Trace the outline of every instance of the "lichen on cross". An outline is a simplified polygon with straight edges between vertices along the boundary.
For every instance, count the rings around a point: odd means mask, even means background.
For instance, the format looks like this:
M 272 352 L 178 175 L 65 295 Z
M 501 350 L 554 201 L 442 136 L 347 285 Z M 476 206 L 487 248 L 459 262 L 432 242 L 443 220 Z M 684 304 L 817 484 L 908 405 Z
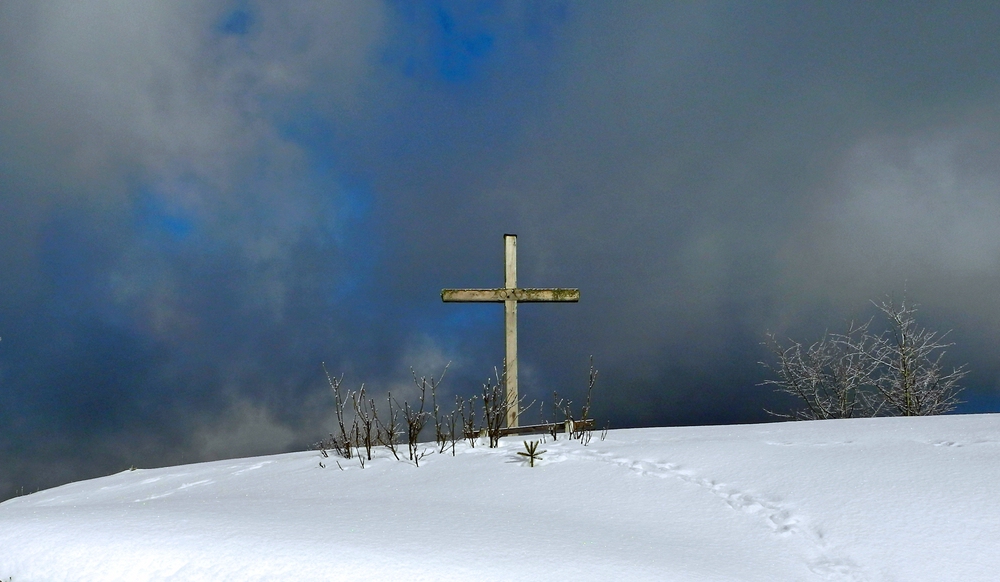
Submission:
M 508 428 L 518 427 L 519 406 L 517 376 L 517 303 L 522 302 L 578 302 L 580 297 L 579 289 L 572 288 L 518 288 L 516 284 L 516 235 L 505 233 L 505 287 L 496 289 L 444 289 L 441 293 L 443 302 L 501 302 L 505 304 L 505 333 L 506 343 L 505 370 L 505 400 L 507 407 L 506 423 Z

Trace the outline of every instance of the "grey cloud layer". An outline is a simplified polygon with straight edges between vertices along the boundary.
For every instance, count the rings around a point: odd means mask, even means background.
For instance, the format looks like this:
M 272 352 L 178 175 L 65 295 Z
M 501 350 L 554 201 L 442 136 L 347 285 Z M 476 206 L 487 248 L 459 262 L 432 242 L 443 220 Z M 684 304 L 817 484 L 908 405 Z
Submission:
M 542 18 L 517 2 L 494 11 L 465 8 L 454 27 L 491 33 L 493 52 L 470 63 L 467 79 L 435 75 L 433 26 L 386 4 L 332 3 L 253 6 L 250 35 L 220 35 L 216 29 L 232 5 L 200 2 L 145 5 L 97 2 L 5 3 L 0 12 L 0 235 L 3 245 L 0 302 L 0 416 L 13 428 L 1 453 L 15 472 L 0 475 L 0 486 L 51 484 L 142 461 L 157 464 L 300 447 L 323 435 L 330 410 L 318 362 L 382 390 L 405 391 L 410 366 L 431 374 L 452 359 L 451 390 L 470 392 L 501 358 L 498 314 L 484 306 L 440 305 L 436 294 L 444 286 L 487 286 L 500 282 L 500 234 L 518 232 L 522 283 L 579 287 L 584 299 L 575 306 L 528 306 L 522 311 L 524 384 L 534 397 L 553 389 L 572 394 L 584 383 L 587 355 L 595 354 L 606 388 L 597 412 L 617 424 L 758 421 L 772 396 L 760 387 L 759 342 L 767 329 L 803 339 L 870 313 L 867 300 L 904 290 L 924 307 L 925 323 L 953 331 L 955 363 L 970 361 L 976 402 L 996 402 L 998 244 L 998 12 L 988 7 L 688 3 L 567 6 Z M 47 449 L 63 459 L 57 471 L 39 459 Z

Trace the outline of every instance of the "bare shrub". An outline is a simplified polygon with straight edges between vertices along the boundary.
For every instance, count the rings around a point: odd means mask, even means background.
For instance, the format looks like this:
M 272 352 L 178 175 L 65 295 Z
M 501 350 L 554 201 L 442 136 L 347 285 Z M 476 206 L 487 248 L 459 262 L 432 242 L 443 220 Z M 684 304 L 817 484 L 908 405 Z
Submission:
M 357 458 L 362 467 L 373 458 L 373 449 L 383 445 L 400 461 L 399 447 L 400 439 L 405 432 L 408 459 L 417 466 L 429 449 L 420 450 L 420 437 L 432 419 L 437 453 L 442 454 L 450 447 L 454 457 L 458 440 L 465 438 L 473 448 L 481 436 L 486 436 L 490 448 L 497 448 L 502 435 L 519 433 L 518 427 L 506 427 L 511 404 L 506 394 L 506 371 L 495 370 L 495 375 L 484 383 L 481 394 L 465 399 L 456 395 L 454 409 L 447 413 L 442 412 L 438 399 L 439 387 L 447 371 L 447 365 L 439 378 L 419 377 L 410 369 L 417 389 L 416 404 L 395 399 L 389 391 L 386 397 L 386 412 L 380 414 L 374 398 L 369 397 L 364 383 L 357 391 L 342 391 L 342 379 L 331 376 L 324 363 L 323 369 L 334 396 L 336 431 L 315 445 L 324 457 L 328 448 L 345 458 Z M 571 437 L 589 444 L 594 422 L 589 417 L 592 394 L 598 377 L 591 359 L 588 389 L 579 420 L 573 414 L 571 401 L 560 400 L 554 392 L 554 408 L 564 415 L 566 422 L 552 424 L 551 432 L 554 439 L 559 428 L 565 427 Z M 520 413 L 529 410 L 536 402 L 525 405 L 523 396 L 515 403 Z M 529 431 L 550 430 L 548 426 L 535 425 L 524 428 Z M 482 420 L 477 423 L 477 411 L 481 403 Z
M 372 460 L 372 449 L 379 444 L 379 438 L 377 410 L 374 399 L 366 398 L 365 387 L 363 383 L 359 390 L 350 394 L 355 416 L 354 431 L 359 440 L 359 446 L 364 446 L 367 459 Z
M 580 440 L 585 445 L 589 444 L 592 434 L 593 421 L 590 417 L 590 411 L 593 392 L 597 382 L 598 376 L 598 370 L 594 367 L 593 356 L 590 356 L 590 362 L 588 380 L 588 386 L 585 400 L 582 406 L 580 419 L 583 421 L 578 424 L 574 422 L 571 431 L 571 438 Z
M 482 390 L 482 399 L 484 414 L 485 429 L 489 444 L 489 448 L 497 448 L 506 421 L 508 408 L 509 408 L 504 389 L 506 372 L 496 375 L 496 383 L 490 377 L 484 382 Z
M 434 406 L 436 409 L 436 392 L 447 371 L 448 366 L 446 366 L 440 377 L 436 380 L 432 377 L 423 377 L 417 378 L 415 371 L 411 370 L 414 382 L 418 389 L 418 400 L 419 406 L 411 406 L 408 402 L 404 402 L 400 407 L 406 427 L 409 458 L 418 466 L 420 459 L 423 455 L 418 452 L 419 436 L 426 424 L 429 414 L 425 409 L 428 389 L 435 400 Z M 438 418 L 438 412 L 435 416 L 436 430 L 440 433 L 441 427 Z
M 434 423 L 435 435 L 435 441 L 438 446 L 438 453 L 444 453 L 450 443 L 452 446 L 452 451 L 454 456 L 454 451 L 456 420 L 458 413 L 457 409 L 447 414 L 442 414 L 440 407 L 437 401 L 437 392 L 438 384 L 432 382 L 430 387 L 431 391 L 432 409 L 432 415 Z M 444 371 L 441 377 L 443 379 Z
M 904 299 L 898 306 L 890 298 L 874 304 L 887 318 L 890 328 L 876 336 L 869 331 L 871 321 L 859 326 L 851 325 L 845 334 L 828 334 L 807 348 L 794 341 L 787 347 L 781 346 L 770 333 L 767 344 L 777 359 L 777 365 L 760 362 L 779 377 L 761 383 L 774 386 L 777 390 L 797 397 L 806 407 L 790 414 L 770 413 L 788 418 L 805 419 L 846 418 L 861 416 L 913 416 L 942 414 L 952 411 L 960 402 L 957 397 L 961 390 L 957 383 L 968 373 L 964 365 L 946 372 L 941 362 L 946 348 L 954 344 L 942 342 L 945 336 L 918 326 L 915 319 L 916 307 Z
M 357 418 L 349 430 L 346 423 L 344 411 L 345 405 L 345 399 L 341 391 L 342 377 L 336 378 L 330 375 L 324 363 L 323 369 L 334 396 L 335 404 L 335 411 L 338 433 L 330 433 L 328 438 L 321 441 L 314 446 L 322 450 L 327 449 L 332 449 L 340 456 L 347 459 L 352 458 L 356 442 L 357 428 Z
M 411 406 L 409 402 L 404 402 L 401 407 L 404 422 L 406 427 L 408 451 L 408 457 L 415 465 L 419 466 L 419 461 L 422 456 L 418 451 L 418 440 L 419 434 L 422 430 L 426 421 L 426 412 L 423 410 L 424 406 L 424 401 L 423 394 L 421 394 L 419 407 Z
M 467 401 L 460 397 L 456 397 L 456 403 L 457 409 L 461 418 L 461 427 L 463 436 L 468 442 L 471 448 L 474 448 L 479 435 L 479 430 L 476 424 L 475 418 L 476 410 L 476 396 L 473 396 Z M 466 404 L 468 404 L 468 411 L 466 411 Z
M 881 399 L 880 405 L 891 415 L 916 416 L 943 414 L 952 411 L 960 403 L 958 382 L 968 373 L 965 364 L 946 373 L 941 363 L 946 348 L 954 344 L 941 342 L 948 333 L 940 334 L 917 326 L 915 318 L 916 306 L 907 304 L 905 298 L 898 306 L 888 299 L 877 305 L 890 322 L 890 329 L 875 339 L 870 354 L 876 364 L 877 374 L 874 379 L 874 385 Z
M 457 441 L 462 439 L 458 436 L 459 420 L 459 411 L 460 405 L 458 400 L 456 400 L 456 409 L 448 415 L 448 430 L 449 440 L 452 456 L 456 456 L 456 445 Z
M 391 395 L 391 392 L 387 392 L 387 401 L 388 413 L 384 423 L 376 417 L 376 421 L 378 428 L 379 442 L 387 448 L 393 455 L 396 460 L 399 460 L 398 449 L 398 439 L 401 432 L 401 426 L 399 420 L 399 409 L 394 407 L 394 400 Z
M 584 402 L 581 407 L 579 418 L 573 411 L 573 401 L 560 398 L 557 392 L 553 391 L 553 408 L 562 415 L 565 429 L 568 433 L 570 439 L 580 440 L 584 445 L 588 445 L 592 437 L 592 430 L 595 422 L 590 416 L 590 412 L 593 393 L 598 377 L 598 371 L 593 364 L 593 359 L 591 355 L 587 390 Z M 548 430 L 553 439 L 557 439 L 558 426 L 554 425 Z
M 767 344 L 777 359 L 777 365 L 761 363 L 779 377 L 775 380 L 767 380 L 761 384 L 775 386 L 778 391 L 790 394 L 801 400 L 805 407 L 790 414 L 768 412 L 776 416 L 806 420 L 874 416 L 875 405 L 871 396 L 872 381 L 871 377 L 875 363 L 869 356 L 871 337 L 867 332 L 870 321 L 860 326 L 850 325 L 848 332 L 844 334 L 827 334 L 819 341 L 806 348 L 797 341 L 785 348 L 778 343 L 773 334 L 769 334 Z

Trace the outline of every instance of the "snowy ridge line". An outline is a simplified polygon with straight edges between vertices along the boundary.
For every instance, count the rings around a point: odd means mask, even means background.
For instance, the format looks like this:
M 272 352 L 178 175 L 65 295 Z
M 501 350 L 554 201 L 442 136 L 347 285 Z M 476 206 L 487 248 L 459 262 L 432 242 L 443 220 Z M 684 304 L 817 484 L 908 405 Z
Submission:
M 768 501 L 718 482 L 697 476 L 693 471 L 685 470 L 673 463 L 635 460 L 610 453 L 577 451 L 572 455 L 577 458 L 609 463 L 626 468 L 640 475 L 662 478 L 674 478 L 699 486 L 721 499 L 733 509 L 762 518 L 777 535 L 784 537 L 794 535 L 807 542 L 813 555 L 808 563 L 809 570 L 829 581 L 868 582 L 869 578 L 864 573 L 862 567 L 849 558 L 839 555 L 824 539 L 820 529 L 806 526 L 808 520 L 780 503 Z

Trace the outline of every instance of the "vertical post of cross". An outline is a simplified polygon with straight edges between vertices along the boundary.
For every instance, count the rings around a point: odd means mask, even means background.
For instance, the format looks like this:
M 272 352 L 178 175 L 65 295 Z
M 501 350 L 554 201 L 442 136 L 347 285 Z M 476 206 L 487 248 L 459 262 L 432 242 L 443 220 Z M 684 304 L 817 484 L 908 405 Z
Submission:
M 506 421 L 507 427 L 518 427 L 519 405 L 517 377 L 517 300 L 512 290 L 517 289 L 516 274 L 516 234 L 504 234 L 505 248 L 505 288 L 507 292 L 505 300 L 505 327 L 506 331 L 505 350 L 505 398 L 507 409 Z

